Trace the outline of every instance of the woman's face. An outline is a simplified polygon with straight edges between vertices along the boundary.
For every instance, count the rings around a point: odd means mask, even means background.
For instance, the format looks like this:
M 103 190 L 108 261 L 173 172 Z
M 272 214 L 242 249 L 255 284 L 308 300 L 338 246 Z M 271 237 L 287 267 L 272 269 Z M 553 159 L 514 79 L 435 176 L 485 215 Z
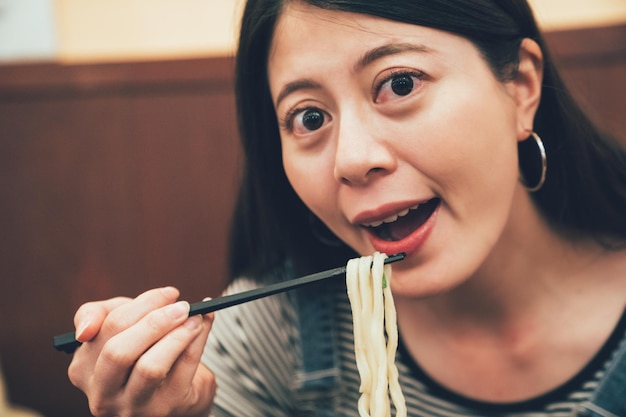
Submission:
M 270 51 L 268 68 L 270 87 L 280 127 L 284 168 L 292 186 L 307 206 L 343 240 L 362 255 L 380 251 L 388 254 L 406 252 L 408 258 L 394 266 L 394 291 L 414 294 L 439 291 L 463 281 L 478 269 L 501 236 L 509 218 L 518 181 L 517 142 L 529 135 L 520 126 L 529 121 L 521 119 L 516 99 L 515 83 L 499 83 L 472 43 L 461 37 L 433 29 L 361 15 L 323 10 L 296 2 L 286 7 L 278 22 Z

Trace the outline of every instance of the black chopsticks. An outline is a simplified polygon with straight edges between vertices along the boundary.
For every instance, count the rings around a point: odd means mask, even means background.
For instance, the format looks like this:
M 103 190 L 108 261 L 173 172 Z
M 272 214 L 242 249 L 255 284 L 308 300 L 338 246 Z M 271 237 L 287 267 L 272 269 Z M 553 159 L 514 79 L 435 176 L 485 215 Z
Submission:
M 346 266 L 343 266 L 294 279 L 239 293 L 216 298 L 211 300 L 200 302 L 190 304 L 190 309 L 189 316 L 204 314 L 268 296 L 283 292 L 340 275 L 345 274 L 346 270 Z M 55 349 L 68 353 L 72 353 L 82 344 L 75 339 L 75 332 L 71 332 L 64 334 L 55 336 L 53 342 Z M 405 255 L 404 253 L 388 256 L 383 263 L 388 264 L 404 259 Z

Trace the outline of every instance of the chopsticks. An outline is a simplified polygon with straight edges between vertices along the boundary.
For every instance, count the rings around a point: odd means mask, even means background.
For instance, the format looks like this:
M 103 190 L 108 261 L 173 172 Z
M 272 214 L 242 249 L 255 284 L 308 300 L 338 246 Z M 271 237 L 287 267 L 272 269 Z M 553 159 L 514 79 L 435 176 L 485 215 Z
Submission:
M 307 285 L 340 275 L 345 274 L 346 270 L 345 266 L 328 270 L 297 278 L 255 289 L 200 302 L 190 304 L 190 309 L 189 316 L 204 314 L 258 299 Z M 76 340 L 75 336 L 75 332 L 72 332 L 54 336 L 53 343 L 54 348 L 69 354 L 74 352 L 82 343 Z M 402 260 L 406 256 L 403 252 L 387 257 L 384 261 L 385 265 Z

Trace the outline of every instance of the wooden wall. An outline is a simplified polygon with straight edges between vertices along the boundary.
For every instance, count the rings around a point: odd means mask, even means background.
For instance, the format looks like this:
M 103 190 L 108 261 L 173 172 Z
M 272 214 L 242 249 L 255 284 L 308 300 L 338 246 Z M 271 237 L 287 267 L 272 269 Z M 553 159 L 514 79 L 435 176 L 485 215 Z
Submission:
M 237 182 L 239 150 L 235 122 L 231 57 L 192 60 L 84 65 L 33 64 L 0 66 L 0 356 L 12 401 L 40 411 L 49 417 L 89 416 L 84 395 L 70 385 L 65 372 L 71 357 L 51 349 L 52 335 L 72 330 L 73 312 L 83 302 L 122 294 L 132 296 L 155 286 L 170 284 L 180 287 L 184 298 L 193 301 L 218 294 L 224 282 L 227 229 Z M 597 118 L 626 142 L 626 25 L 615 27 L 553 33 L 549 37 L 569 81 Z
M 548 33 L 546 38 L 562 70 L 564 77 L 571 89 L 586 109 L 600 125 L 626 143 L 626 24 L 600 28 L 592 28 Z
M 237 160 L 239 153 L 232 89 L 232 59 L 224 59 L 69 66 L 33 65 L 0 68 L 0 318 L 0 354 L 12 400 L 42 411 L 47 416 L 89 416 L 83 394 L 71 386 L 65 372 L 71 357 L 52 350 L 52 335 L 72 331 L 74 310 L 85 301 L 120 295 L 133 296 L 151 287 L 170 284 L 180 288 L 183 298 L 194 302 L 219 293 L 225 277 L 225 242 L 237 181 Z

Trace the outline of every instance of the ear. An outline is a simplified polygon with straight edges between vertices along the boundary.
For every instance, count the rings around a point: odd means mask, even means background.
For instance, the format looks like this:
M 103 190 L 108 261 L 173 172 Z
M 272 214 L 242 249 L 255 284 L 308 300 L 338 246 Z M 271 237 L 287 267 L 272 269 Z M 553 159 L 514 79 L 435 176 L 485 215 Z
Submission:
M 525 38 L 520 45 L 519 56 L 519 64 L 518 71 L 515 78 L 507 84 L 516 105 L 517 111 L 517 136 L 520 141 L 527 139 L 533 128 L 534 117 L 540 102 L 543 76 L 543 55 L 540 47 L 533 39 Z

